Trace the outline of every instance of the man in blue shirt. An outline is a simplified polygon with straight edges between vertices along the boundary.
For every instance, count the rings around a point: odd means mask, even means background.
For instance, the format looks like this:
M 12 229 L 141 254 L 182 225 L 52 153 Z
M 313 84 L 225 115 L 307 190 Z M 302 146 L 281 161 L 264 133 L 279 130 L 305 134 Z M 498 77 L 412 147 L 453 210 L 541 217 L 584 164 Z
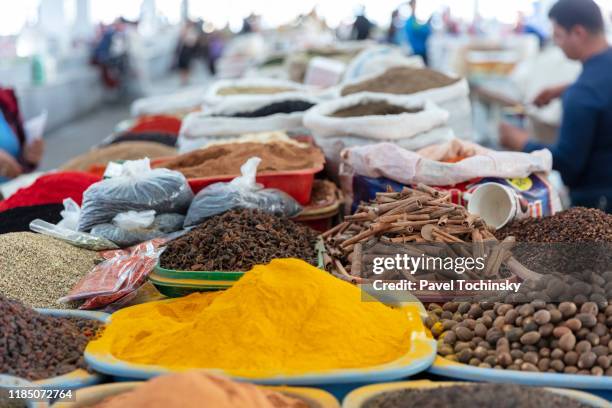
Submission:
M 560 172 L 565 184 L 569 187 L 572 205 L 598 208 L 612 213 L 612 50 L 607 43 L 601 11 L 593 0 L 560 0 L 550 9 L 549 16 L 553 23 L 553 36 L 556 43 L 564 52 L 568 58 L 581 61 L 583 66 L 582 72 L 574 84 L 545 90 L 534 100 L 535 105 L 542 106 L 561 96 L 563 105 L 563 117 L 557 142 L 553 145 L 544 145 L 529 141 L 529 136 L 525 131 L 506 124 L 500 125 L 500 143 L 510 149 L 528 152 L 544 148 L 549 148 L 553 156 L 553 168 Z

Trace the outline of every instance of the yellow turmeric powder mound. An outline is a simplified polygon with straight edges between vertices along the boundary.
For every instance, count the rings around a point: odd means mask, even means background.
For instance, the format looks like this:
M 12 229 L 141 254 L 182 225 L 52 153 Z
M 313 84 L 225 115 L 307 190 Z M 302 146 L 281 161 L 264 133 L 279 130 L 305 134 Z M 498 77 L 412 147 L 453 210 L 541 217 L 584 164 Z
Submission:
M 397 359 L 409 350 L 411 333 L 420 322 L 409 318 L 405 311 L 393 309 L 375 301 L 362 301 L 360 289 L 298 259 L 277 259 L 266 265 L 257 265 L 227 291 L 208 294 L 194 294 L 174 300 L 148 303 L 127 308 L 115 313 L 100 339 L 90 342 L 88 350 L 110 350 L 113 356 L 123 361 L 149 365 L 158 365 L 177 370 L 191 368 L 218 368 L 234 375 L 253 377 L 287 374 L 316 373 L 337 369 L 367 367 L 386 363 Z

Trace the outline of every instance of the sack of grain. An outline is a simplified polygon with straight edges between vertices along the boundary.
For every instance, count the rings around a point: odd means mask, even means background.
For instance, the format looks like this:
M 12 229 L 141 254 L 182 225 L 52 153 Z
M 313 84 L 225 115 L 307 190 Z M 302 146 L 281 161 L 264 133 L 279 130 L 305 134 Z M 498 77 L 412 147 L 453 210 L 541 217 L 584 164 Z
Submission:
M 335 176 L 339 173 L 340 153 L 344 148 L 365 145 L 387 141 L 410 150 L 414 150 L 436 143 L 454 139 L 453 131 L 445 125 L 449 114 L 431 102 L 414 101 L 404 97 L 386 94 L 355 94 L 317 105 L 308 111 L 304 117 L 304 126 L 311 131 L 317 143 L 325 153 L 329 174 Z
M 384 73 L 388 68 L 400 66 L 406 66 L 416 68 L 424 68 L 424 63 L 422 57 L 414 55 L 410 56 L 406 56 L 403 49 L 397 46 L 381 45 L 366 49 L 359 53 L 348 65 L 344 73 L 342 84 L 344 85 L 358 81 L 364 78 L 370 78 Z
M 179 114 L 199 110 L 204 98 L 206 88 L 201 86 L 187 88 L 171 94 L 147 97 L 141 98 L 134 101 L 131 106 L 131 116 L 136 117 L 146 115 L 169 114 Z
M 301 127 L 305 111 L 320 102 L 317 98 L 303 94 L 292 94 L 283 93 L 275 95 L 268 95 L 264 98 L 253 98 L 225 100 L 215 107 L 204 112 L 188 114 L 183 121 L 178 140 L 179 153 L 183 153 L 194 150 L 212 142 L 218 142 L 230 138 L 249 133 L 289 130 Z
M 215 108 L 221 104 L 238 103 L 262 103 L 268 101 L 270 97 L 283 95 L 288 98 L 306 96 L 313 92 L 313 88 L 302 84 L 286 80 L 267 78 L 242 78 L 244 79 L 226 80 L 219 80 L 214 82 L 208 89 L 203 99 L 205 107 Z
M 449 112 L 448 126 L 452 128 L 458 138 L 469 140 L 473 139 L 472 132 L 471 104 L 469 98 L 469 85 L 464 78 L 452 77 L 427 68 L 417 68 L 405 66 L 396 66 L 388 69 L 382 74 L 376 73 L 347 82 L 337 90 L 339 96 L 345 96 L 358 93 L 375 94 L 392 94 L 398 97 L 410 98 L 410 100 L 433 101 L 441 108 Z

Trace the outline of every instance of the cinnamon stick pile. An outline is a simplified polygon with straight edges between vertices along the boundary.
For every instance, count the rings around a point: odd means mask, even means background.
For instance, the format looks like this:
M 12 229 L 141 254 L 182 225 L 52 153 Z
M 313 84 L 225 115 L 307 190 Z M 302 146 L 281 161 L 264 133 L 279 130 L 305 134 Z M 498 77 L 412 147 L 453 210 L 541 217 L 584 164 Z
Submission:
M 463 275 L 444 273 L 438 270 L 431 274 L 444 279 L 463 279 L 500 278 L 500 266 L 505 263 L 511 271 L 519 269 L 518 276 L 529 275 L 530 271 L 524 271 L 522 266 L 511 257 L 510 249 L 515 239 L 508 237 L 502 245 L 495 245 L 498 241 L 493 234 L 494 228 L 487 226 L 479 216 L 468 213 L 465 207 L 450 202 L 450 193 L 437 190 L 421 183 L 413 189 L 405 187 L 399 192 L 389 190 L 378 194 L 373 202 L 361 205 L 354 215 L 346 216 L 343 222 L 322 234 L 326 250 L 325 258 L 326 268 L 335 275 L 343 279 L 358 283 L 367 282 L 372 275 L 372 271 L 364 271 L 362 265 L 364 248 L 372 246 L 373 241 L 389 244 L 399 244 L 407 248 L 414 247 L 413 256 L 425 255 L 443 257 L 486 258 L 485 268 L 478 271 L 468 270 Z M 416 276 L 382 276 L 389 279 L 408 278 L 415 279 Z M 426 243 L 433 243 L 429 248 Z

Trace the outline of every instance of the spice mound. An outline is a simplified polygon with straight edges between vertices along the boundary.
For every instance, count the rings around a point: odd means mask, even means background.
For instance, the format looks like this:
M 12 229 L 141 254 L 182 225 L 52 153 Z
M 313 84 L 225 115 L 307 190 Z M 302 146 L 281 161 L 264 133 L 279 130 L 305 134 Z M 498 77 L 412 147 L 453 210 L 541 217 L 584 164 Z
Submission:
M 122 408 L 126 407 L 141 408 L 163 408 L 170 407 L 193 408 L 209 407 L 220 408 L 308 408 L 307 404 L 301 401 L 267 389 L 248 383 L 240 383 L 221 376 L 193 371 L 157 377 L 152 379 L 130 391 L 108 398 L 93 408 Z
M 417 113 L 423 110 L 420 108 L 407 108 L 397 105 L 393 105 L 383 101 L 377 101 L 373 102 L 363 103 L 340 109 L 335 112 L 330 116 L 341 118 L 376 115 L 398 115 L 404 113 Z
M 546 372 L 603 376 L 612 376 L 612 330 L 610 326 L 612 315 L 612 305 L 599 305 L 595 302 L 572 302 L 548 303 L 541 300 L 535 300 L 529 303 L 516 304 L 485 302 L 481 303 L 457 302 L 448 302 L 442 305 L 432 303 L 428 307 L 428 317 L 425 322 L 438 342 L 438 353 L 447 359 L 479 367 L 537 372 Z
M 592 209 L 581 207 L 574 207 L 549 217 L 518 220 L 498 231 L 496 234 L 501 240 L 507 236 L 514 236 L 518 242 L 547 243 L 605 242 L 612 242 L 612 215 L 597 209 Z
M 145 158 L 154 158 L 170 156 L 176 154 L 176 149 L 156 142 L 134 141 L 129 141 L 94 149 L 76 157 L 61 166 L 62 170 L 75 170 L 88 171 L 92 166 L 99 165 L 105 165 L 111 161 L 128 160 L 135 160 Z
M 0 295 L 0 352 L 0 373 L 21 377 L 30 380 L 41 380 L 65 374 L 80 368 L 86 368 L 82 353 L 90 339 L 95 336 L 101 326 L 100 322 L 91 320 L 72 318 L 61 318 L 43 315 L 25 306 L 19 302 L 12 300 Z
M 409 389 L 387 392 L 370 399 L 363 404 L 363 408 L 385 408 L 412 407 L 431 408 L 438 407 L 459 408 L 468 407 L 491 408 L 510 408 L 519 407 L 542 408 L 586 408 L 590 406 L 569 397 L 553 393 L 545 389 L 509 384 L 476 384 L 472 385 L 459 385 L 421 389 Z
M 118 311 L 99 339 L 91 342 L 87 349 L 88 353 L 111 353 L 115 358 L 132 363 L 161 366 L 171 369 L 204 368 L 222 369 L 228 373 L 252 378 L 269 376 L 324 372 L 331 370 L 376 366 L 396 360 L 409 350 L 411 334 L 423 329 L 418 317 L 405 310 L 393 309 L 374 301 L 363 302 L 360 289 L 298 259 L 277 259 L 266 265 L 257 265 L 226 291 L 204 294 L 195 294 L 169 301 L 147 303 Z
M 258 167 L 258 172 L 284 171 L 308 169 L 322 165 L 324 161 L 323 153 L 315 146 L 301 147 L 291 143 L 274 142 L 272 143 L 233 143 L 211 146 L 207 148 L 184 154 L 165 162 L 159 164 L 153 167 L 162 167 L 179 171 L 189 178 L 235 175 L 240 175 L 240 167 L 250 158 L 255 156 L 263 159 Z
M 301 224 L 257 210 L 233 210 L 211 218 L 185 235 L 170 242 L 160 258 L 161 266 L 169 269 L 199 271 L 245 271 L 257 264 L 267 263 L 275 258 L 297 257 L 316 266 L 317 258 L 315 248 L 317 232 Z
M 77 282 L 91 270 L 98 256 L 96 252 L 78 248 L 64 242 L 48 236 L 26 232 L 0 234 L 0 293 L 12 298 L 19 300 L 32 307 L 55 308 L 65 308 L 69 306 L 56 302 L 59 298 L 67 294 Z
M 40 177 L 30 186 L 20 189 L 14 194 L 6 200 L 0 202 L 0 211 L 4 211 L 12 208 L 44 204 L 61 204 L 65 198 L 71 198 L 80 205 L 81 204 L 83 192 L 91 185 L 99 181 L 101 178 L 87 173 L 77 172 L 58 172 L 48 174 Z
M 18 207 L 8 210 L 0 212 L 0 234 L 3 234 L 13 232 L 30 231 L 29 224 L 36 219 L 42 219 L 50 223 L 55 224 L 62 220 L 60 212 L 64 210 L 64 206 L 61 204 L 45 204 L 43 205 L 39 205 Z
M 368 92 L 398 94 L 410 94 L 423 91 L 430 89 L 444 87 L 456 83 L 459 79 L 449 77 L 442 73 L 430 69 L 424 68 L 395 67 L 389 69 L 379 76 L 351 85 L 344 87 L 342 91 L 342 96 L 362 92 Z
M 285 100 L 287 101 L 276 102 L 269 104 L 255 110 L 235 113 L 231 115 L 214 115 L 217 116 L 226 116 L 248 118 L 252 118 L 263 117 L 275 114 L 287 114 L 295 112 L 302 112 L 311 108 L 315 104 L 301 100 Z

